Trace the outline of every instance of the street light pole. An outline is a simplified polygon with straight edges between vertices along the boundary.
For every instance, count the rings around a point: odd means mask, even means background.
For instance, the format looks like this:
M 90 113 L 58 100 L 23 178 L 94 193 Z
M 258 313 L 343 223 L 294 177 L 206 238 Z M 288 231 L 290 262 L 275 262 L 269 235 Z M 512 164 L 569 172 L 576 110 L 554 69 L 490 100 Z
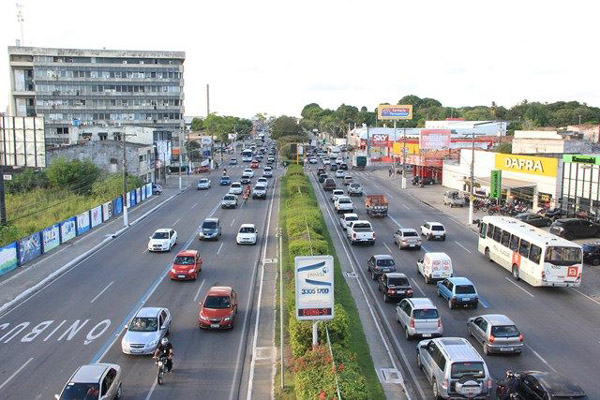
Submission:
M 126 135 L 125 130 L 122 135 L 123 149 L 123 223 L 126 228 L 128 225 L 128 217 L 127 196 L 127 170 L 126 147 Z
M 473 223 L 473 211 L 474 205 L 473 207 L 474 199 L 474 174 L 475 152 L 475 145 L 474 141 L 475 137 L 475 131 L 473 128 L 472 137 L 472 149 L 471 156 L 472 156 L 470 168 L 470 192 L 468 222 L 469 225 Z
M 406 152 L 407 154 L 406 145 L 406 126 L 404 126 L 403 129 L 403 167 L 402 180 L 401 185 L 402 189 L 406 189 L 407 187 L 406 158 Z

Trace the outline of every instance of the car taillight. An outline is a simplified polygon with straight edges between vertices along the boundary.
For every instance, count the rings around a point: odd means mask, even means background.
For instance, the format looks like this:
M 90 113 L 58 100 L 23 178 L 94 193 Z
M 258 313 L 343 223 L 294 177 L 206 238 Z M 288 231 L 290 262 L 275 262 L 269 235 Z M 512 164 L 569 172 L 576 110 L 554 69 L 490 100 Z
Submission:
M 357 234 L 353 233 L 353 239 L 356 239 L 356 235 Z
M 409 325 L 411 328 L 415 328 L 415 319 L 411 317 L 409 324 Z
M 523 342 L 524 338 L 522 334 L 519 334 L 518 338 L 521 343 Z
M 375 233 L 373 233 L 373 240 L 375 240 Z
M 390 289 L 388 289 L 387 293 L 390 294 L 394 294 L 394 290 Z
M 494 343 L 495 341 L 495 337 L 492 335 L 490 335 L 488 339 L 488 340 L 490 343 Z
M 441 328 L 442 326 L 442 322 L 441 318 L 438 318 L 437 324 L 438 328 Z
M 448 389 L 449 384 L 448 381 L 449 380 L 443 380 L 442 383 L 442 388 L 444 389 Z

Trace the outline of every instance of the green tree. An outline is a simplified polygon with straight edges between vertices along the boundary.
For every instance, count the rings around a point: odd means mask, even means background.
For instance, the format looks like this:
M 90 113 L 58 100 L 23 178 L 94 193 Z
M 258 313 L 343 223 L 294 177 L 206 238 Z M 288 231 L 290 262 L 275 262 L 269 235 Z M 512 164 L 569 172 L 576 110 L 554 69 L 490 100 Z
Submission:
M 297 135 L 301 133 L 301 128 L 296 118 L 288 116 L 283 115 L 275 119 L 271 124 L 271 135 L 273 139 L 277 139 L 286 136 Z
M 512 154 L 512 143 L 508 142 L 504 142 L 497 145 L 494 149 L 495 152 L 505 154 Z
M 191 126 L 191 130 L 194 131 L 201 131 L 203 128 L 203 120 L 200 118 L 196 117 L 192 119 Z
M 108 199 L 118 197 L 123 191 L 123 175 L 118 173 L 116 174 L 109 174 L 98 180 L 92 185 L 91 194 L 98 199 Z M 132 190 L 141 186 L 143 183 L 139 177 L 127 175 L 127 190 Z
M 27 192 L 37 188 L 46 188 L 48 185 L 48 179 L 44 170 L 37 170 L 30 168 L 25 168 L 21 171 L 13 175 L 12 180 L 6 182 L 7 191 L 14 193 L 18 193 Z
M 101 173 L 100 169 L 89 160 L 82 161 L 78 160 L 68 161 L 62 157 L 55 160 L 47 169 L 46 173 L 50 186 L 54 188 L 67 189 L 79 194 L 88 194 L 90 191 L 95 181 L 99 178 Z

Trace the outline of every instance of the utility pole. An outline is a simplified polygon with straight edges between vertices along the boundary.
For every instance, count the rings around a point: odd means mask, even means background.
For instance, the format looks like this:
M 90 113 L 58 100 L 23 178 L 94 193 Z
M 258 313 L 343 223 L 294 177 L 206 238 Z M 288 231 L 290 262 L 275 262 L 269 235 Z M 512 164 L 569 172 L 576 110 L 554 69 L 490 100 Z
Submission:
M 128 223 L 128 217 L 127 198 L 128 194 L 127 187 L 127 170 L 126 147 L 126 133 L 124 130 L 121 137 L 123 144 L 123 223 L 126 228 L 129 224 Z
M 469 224 L 473 224 L 473 213 L 474 191 L 474 174 L 475 152 L 475 142 L 474 144 L 475 136 L 475 131 L 473 128 L 472 137 L 472 150 L 471 154 L 472 158 L 470 168 L 470 194 L 468 222 Z
M 370 133 L 368 123 L 367 125 L 367 161 L 367 165 L 370 165 Z
M 5 196 L 4 173 L 4 162 L 0 160 L 0 225 L 5 226 L 7 223 L 6 207 Z
M 406 155 L 407 151 L 406 146 L 406 126 L 404 126 L 403 129 L 403 166 L 402 181 L 401 185 L 402 189 L 406 189 L 407 188 L 407 184 L 406 159 Z

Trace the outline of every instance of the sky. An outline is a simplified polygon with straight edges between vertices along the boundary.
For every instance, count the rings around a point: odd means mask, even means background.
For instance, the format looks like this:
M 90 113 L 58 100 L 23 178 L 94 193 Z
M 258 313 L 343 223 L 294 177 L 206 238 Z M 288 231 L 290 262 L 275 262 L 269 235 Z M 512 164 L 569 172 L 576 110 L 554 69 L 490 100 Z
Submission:
M 598 50 L 600 1 L 508 0 L 500 2 L 460 0 L 396 1 L 364 0 L 256 0 L 250 1 L 156 0 L 16 0 L 24 6 L 24 38 L 26 46 L 93 49 L 170 50 L 185 51 L 185 115 L 206 116 L 206 85 L 210 84 L 210 112 L 248 118 L 258 113 L 299 116 L 304 105 L 315 102 L 324 108 L 336 108 L 343 103 L 372 110 L 381 102 L 395 103 L 406 94 L 434 98 L 451 107 L 498 104 L 509 108 L 523 100 L 547 102 L 573 100 L 600 107 L 600 54 Z M 0 52 L 0 110 L 6 110 L 9 93 L 7 48 L 21 35 L 14 0 L 0 0 L 0 39 L 4 47 Z

